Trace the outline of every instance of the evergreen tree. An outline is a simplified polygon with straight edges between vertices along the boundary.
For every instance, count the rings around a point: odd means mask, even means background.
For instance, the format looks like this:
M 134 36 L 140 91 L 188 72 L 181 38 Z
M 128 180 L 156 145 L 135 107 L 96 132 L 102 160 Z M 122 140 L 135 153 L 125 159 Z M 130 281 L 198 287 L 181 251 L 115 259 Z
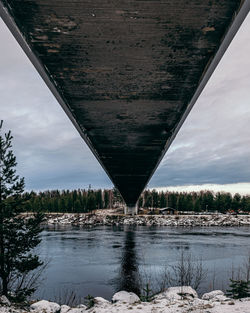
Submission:
M 236 211 L 239 209 L 240 209 L 240 207 L 241 195 L 238 193 L 236 193 L 233 198 L 232 205 L 232 209 Z
M 141 208 L 142 208 L 143 204 L 143 198 L 144 197 L 140 196 L 138 202 L 138 207 Z
M 87 201 L 87 212 L 88 212 L 92 211 L 96 209 L 96 202 L 95 197 L 93 192 L 89 192 L 88 194 Z
M 104 190 L 104 208 L 108 208 L 109 206 L 109 191 L 108 190 Z
M 162 192 L 161 191 L 160 198 L 159 203 L 160 201 L 159 207 L 161 208 L 165 208 L 167 204 L 166 198 L 164 193 Z
M 230 288 L 231 289 L 227 290 L 227 295 L 233 298 L 238 299 L 248 297 L 250 296 L 250 292 L 249 287 L 250 281 L 238 280 L 236 280 L 230 279 L 231 283 L 229 286 Z
M 152 207 L 154 208 L 158 208 L 159 206 L 159 195 L 158 193 L 154 188 L 151 193 L 152 197 Z
M 145 202 L 144 207 L 149 208 L 153 206 L 153 199 L 151 193 L 152 192 L 147 191 L 149 192 L 145 193 Z
M 82 212 L 81 204 L 79 199 L 78 198 L 75 202 L 75 212 L 79 213 Z
M 200 212 L 201 211 L 201 207 L 200 200 L 199 198 L 195 201 L 194 206 L 194 211 L 196 212 Z
M 178 200 L 177 202 L 178 197 L 177 199 L 177 194 L 175 193 L 170 193 L 168 196 L 168 201 L 167 206 L 171 207 L 175 209 L 179 209 L 177 205 Z
M 0 282 L 1 288 L 0 292 L 4 295 L 9 296 L 14 293 L 17 299 L 23 300 L 25 297 L 30 295 L 34 290 L 32 276 L 28 275 L 44 263 L 40 261 L 38 256 L 31 253 L 32 249 L 36 247 L 40 242 L 39 235 L 41 231 L 40 224 L 44 217 L 38 213 L 32 218 L 26 221 L 20 214 L 25 199 L 21 196 L 24 190 L 24 178 L 20 178 L 16 173 L 16 168 L 17 162 L 12 150 L 12 136 L 10 131 L 2 136 L 2 127 L 3 123 L 1 120 L 0 125 Z
M 98 209 L 103 209 L 103 202 L 102 195 L 102 191 L 101 189 L 97 191 L 96 194 L 96 204 Z

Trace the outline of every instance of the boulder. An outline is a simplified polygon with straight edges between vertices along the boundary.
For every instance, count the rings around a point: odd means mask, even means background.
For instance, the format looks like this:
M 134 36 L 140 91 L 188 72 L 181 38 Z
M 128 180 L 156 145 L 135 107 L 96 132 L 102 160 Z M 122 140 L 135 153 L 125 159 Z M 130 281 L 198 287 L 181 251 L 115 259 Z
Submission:
M 101 306 L 106 305 L 111 303 L 107 300 L 101 297 L 95 297 L 94 300 L 95 305 L 97 306 Z
M 31 311 L 33 312 L 42 313 L 40 312 L 47 313 L 55 313 L 60 312 L 61 307 L 60 306 L 60 305 L 54 302 L 50 302 L 46 300 L 42 300 L 32 304 L 30 307 Z
M 0 313 L 27 313 L 23 311 L 20 311 L 20 309 L 16 309 L 12 307 L 5 306 L 1 306 L 0 304 Z
M 193 306 L 201 306 L 208 303 L 208 301 L 202 300 L 198 298 L 195 298 L 192 303 L 193 303 Z
M 67 305 L 61 305 L 61 308 L 60 313 L 67 313 L 71 308 Z
M 202 299 L 205 300 L 209 300 L 214 299 L 214 298 L 219 296 L 219 297 L 223 296 L 225 299 L 224 292 L 220 290 L 215 290 L 213 291 L 212 291 L 208 293 L 203 294 Z
M 115 293 L 112 298 L 112 302 L 122 302 L 132 304 L 140 301 L 139 297 L 135 294 L 131 292 L 122 291 L 118 291 L 120 292 Z
M 245 297 L 247 298 L 241 298 L 240 301 L 243 302 L 250 301 L 250 297 Z
M 87 312 L 87 308 L 73 308 L 68 311 L 66 312 L 69 313 L 83 313 Z
M 226 295 L 218 295 L 212 299 L 210 300 L 215 301 L 221 301 L 219 302 L 226 301 L 230 301 L 231 299 L 230 298 L 225 296 Z
M 0 298 L 0 304 L 8 306 L 12 305 L 11 304 L 11 303 L 5 295 L 2 295 Z
M 165 292 L 159 294 L 154 298 L 159 300 L 161 299 L 165 299 L 163 298 L 170 300 L 170 301 L 187 299 L 190 300 L 197 298 L 198 298 L 197 292 L 191 287 L 189 286 L 184 286 L 180 287 L 172 287 L 168 288 Z
M 83 304 L 79 304 L 78 306 L 77 304 L 77 308 L 87 309 L 87 306 Z

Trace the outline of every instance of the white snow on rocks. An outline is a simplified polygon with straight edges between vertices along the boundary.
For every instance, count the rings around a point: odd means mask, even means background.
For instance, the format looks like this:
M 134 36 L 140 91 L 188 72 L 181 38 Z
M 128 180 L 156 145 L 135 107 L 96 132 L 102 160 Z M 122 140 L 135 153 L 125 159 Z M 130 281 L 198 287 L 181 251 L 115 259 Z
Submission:
M 121 302 L 126 303 L 133 304 L 140 301 L 140 298 L 135 294 L 131 292 L 121 291 L 116 293 L 115 293 L 112 298 L 112 302 Z
M 33 303 L 30 307 L 25 310 L 6 303 L 0 305 L 0 313 L 128 313 L 126 312 L 135 313 L 212 313 L 250 313 L 250 298 L 247 298 L 238 300 L 226 298 L 223 292 L 219 290 L 217 290 L 204 294 L 201 299 L 199 299 L 195 290 L 188 286 L 182 287 L 173 287 L 169 288 L 164 292 L 158 295 L 150 302 L 141 302 L 138 296 L 133 293 L 124 291 L 117 292 L 112 298 L 113 304 L 103 298 L 99 297 L 94 298 L 94 307 L 87 309 L 86 305 L 80 305 L 76 308 L 72 308 L 66 305 L 60 305 L 56 303 L 43 300 Z
M 71 308 L 67 305 L 62 305 L 60 309 L 61 309 L 60 312 L 61 313 L 67 313 Z
M 242 215 L 218 214 L 213 214 L 207 215 L 205 214 L 199 215 L 138 215 L 133 217 L 129 216 L 110 214 L 112 213 L 104 211 L 101 215 L 99 212 L 100 210 L 93 214 L 83 213 L 80 214 L 76 213 L 50 213 L 46 214 L 46 224 L 83 225 L 89 226 L 96 225 L 124 225 L 165 226 L 174 226 L 191 227 L 200 226 L 204 227 L 209 226 L 250 226 L 250 215 Z
M 11 304 L 11 303 L 5 295 L 2 295 L 0 298 L 0 304 L 10 306 Z
M 223 291 L 219 290 L 215 290 L 213 291 L 212 291 L 208 293 L 203 294 L 202 299 L 205 300 L 209 300 L 215 298 L 215 297 L 220 295 L 224 295 Z
M 98 306 L 102 306 L 109 305 L 110 303 L 109 301 L 101 297 L 95 297 L 94 300 L 95 305 Z
M 198 298 L 197 292 L 192 288 L 189 286 L 184 286 L 180 287 L 172 287 L 168 288 L 165 292 L 161 293 L 155 297 L 156 300 L 165 299 L 163 298 L 170 300 L 170 301 L 188 299 L 192 300 L 193 299 Z
M 219 301 L 223 301 L 230 300 L 230 298 L 228 298 L 224 295 L 223 291 L 219 290 L 215 290 L 208 293 L 205 293 L 202 297 L 203 300 L 208 300 Z
M 59 313 L 61 308 L 60 305 L 54 302 L 50 302 L 46 300 L 42 300 L 35 303 L 34 303 L 30 306 L 31 312 L 36 313 L 57 313 L 57 312 Z
M 73 308 L 68 311 L 66 312 L 69 313 L 86 313 L 87 312 L 86 308 Z

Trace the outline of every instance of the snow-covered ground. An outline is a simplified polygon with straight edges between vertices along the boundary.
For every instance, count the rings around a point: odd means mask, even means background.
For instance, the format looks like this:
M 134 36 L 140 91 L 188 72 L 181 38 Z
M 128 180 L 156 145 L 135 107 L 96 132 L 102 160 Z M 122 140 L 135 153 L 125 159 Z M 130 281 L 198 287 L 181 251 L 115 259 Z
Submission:
M 204 294 L 201 299 L 200 299 L 195 291 L 191 287 L 186 286 L 182 287 L 173 287 L 169 288 L 164 292 L 156 296 L 149 302 L 141 302 L 137 295 L 125 291 L 121 291 L 115 294 L 110 302 L 100 297 L 94 298 L 94 305 L 88 309 L 84 304 L 79 305 L 75 308 L 72 308 L 66 305 L 60 305 L 56 303 L 43 300 L 34 303 L 28 307 L 24 308 L 19 308 L 12 306 L 5 297 L 0 297 L 0 313 L 25 313 L 29 312 L 34 313 L 122 313 L 126 312 L 137 313 L 185 313 L 189 312 L 196 313 L 250 313 L 250 298 L 246 298 L 238 300 L 234 300 L 226 297 L 222 291 L 217 290 Z
M 112 213 L 112 210 L 101 210 L 93 214 L 60 213 L 46 214 L 46 224 L 83 225 L 138 225 L 149 226 L 153 225 L 164 226 L 183 226 L 187 227 L 200 226 L 250 226 L 250 215 L 231 215 L 227 214 L 193 215 L 146 215 L 126 216 Z

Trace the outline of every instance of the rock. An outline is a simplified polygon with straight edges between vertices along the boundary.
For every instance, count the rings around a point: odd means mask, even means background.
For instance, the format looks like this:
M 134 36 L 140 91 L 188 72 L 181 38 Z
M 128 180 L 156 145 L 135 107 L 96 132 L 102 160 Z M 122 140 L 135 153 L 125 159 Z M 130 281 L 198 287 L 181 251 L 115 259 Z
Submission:
M 195 298 L 193 301 L 193 306 L 202 306 L 207 304 L 208 302 L 209 301 L 198 299 L 200 298 Z
M 197 298 L 198 298 L 197 292 L 191 287 L 189 286 L 184 286 L 180 287 L 171 287 L 169 288 L 164 292 L 156 296 L 155 299 L 161 299 L 165 298 L 172 301 L 175 300 L 181 300 L 186 299 L 191 300 Z
M 83 304 L 79 304 L 78 306 L 77 304 L 77 308 L 87 309 L 87 306 Z M 60 313 L 61 313 L 61 312 L 60 311 Z
M 139 297 L 135 294 L 131 292 L 121 291 L 116 293 L 115 293 L 112 298 L 112 302 L 122 302 L 132 304 L 136 302 L 140 301 Z
M 173 300 L 192 299 L 198 298 L 198 294 L 197 293 L 192 287 L 188 286 L 184 286 L 180 287 L 171 287 L 166 290 L 164 294 L 166 299 Z
M 95 305 L 100 306 L 106 305 L 111 303 L 107 300 L 101 297 L 95 297 L 94 300 Z
M 0 313 L 27 313 L 22 310 L 21 312 L 20 309 L 16 309 L 12 307 L 5 306 L 1 306 L 0 304 Z
M 11 303 L 5 295 L 2 295 L 0 298 L 0 303 L 3 305 L 10 306 L 11 304 Z
M 67 313 L 71 308 L 67 305 L 61 305 L 61 309 L 60 313 Z
M 215 307 L 214 306 L 214 304 L 207 303 L 209 304 L 205 304 L 203 307 L 203 309 L 207 309 Z
M 225 297 L 223 291 L 219 290 L 215 290 L 213 291 L 212 291 L 208 293 L 203 294 L 202 299 L 203 300 L 210 300 L 215 298 L 216 297 L 221 296 Z
M 224 295 L 218 295 L 216 296 L 212 299 L 210 300 L 215 301 L 219 301 L 220 302 L 224 301 L 228 301 L 232 300 Z
M 71 308 L 66 305 L 62 305 L 60 313 L 118 313 L 127 312 L 148 313 L 152 312 L 157 313 L 188 313 L 186 312 L 201 313 L 217 313 L 221 312 L 228 313 L 244 313 L 249 312 L 250 298 L 246 298 L 238 300 L 233 300 L 231 299 L 227 302 L 213 301 L 218 297 L 225 297 L 220 293 L 210 300 L 204 300 L 197 298 L 193 298 L 187 301 L 179 300 L 169 301 L 165 295 L 174 295 L 180 296 L 178 291 L 186 292 L 186 296 L 193 297 L 196 295 L 192 288 L 188 287 L 176 287 L 174 288 L 170 288 L 165 292 L 159 295 L 165 298 L 154 300 L 150 302 L 145 302 L 129 303 L 127 299 L 131 300 L 131 295 L 138 297 L 134 294 L 123 291 L 113 295 L 117 302 L 113 304 L 106 300 L 100 297 L 95 297 L 95 307 L 88 309 L 83 305 L 81 305 L 82 307 Z M 37 303 L 40 302 L 38 310 L 26 310 L 9 306 L 0 306 L 0 313 L 42 313 L 53 312 L 54 310 L 47 311 L 47 307 L 51 307 L 52 302 L 42 300 L 34 304 L 38 307 Z M 40 305 L 42 301 L 43 305 Z
M 243 302 L 250 301 L 250 297 L 245 297 L 247 298 L 241 298 L 240 301 Z
M 46 300 L 42 300 L 32 304 L 30 307 L 31 311 L 33 312 L 42 313 L 40 312 L 47 313 L 55 313 L 60 312 L 61 307 L 60 306 L 60 305 L 54 302 L 50 302 Z
M 66 312 L 69 313 L 83 313 L 87 312 L 87 308 L 73 308 L 68 311 Z

